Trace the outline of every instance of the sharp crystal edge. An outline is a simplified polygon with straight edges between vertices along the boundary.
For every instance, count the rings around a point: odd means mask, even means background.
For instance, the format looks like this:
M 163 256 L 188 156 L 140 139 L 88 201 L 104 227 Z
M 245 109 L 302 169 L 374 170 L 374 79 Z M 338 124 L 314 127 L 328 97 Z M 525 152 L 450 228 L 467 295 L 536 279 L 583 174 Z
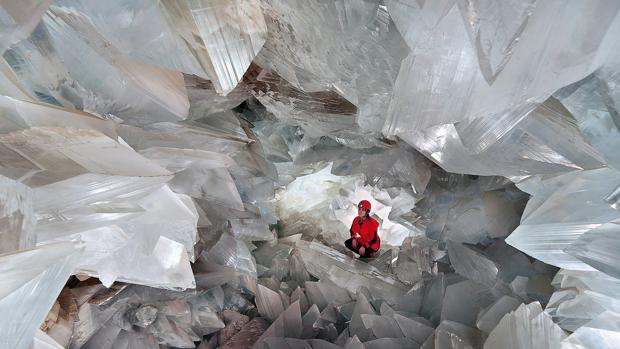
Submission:
M 620 218 L 619 212 L 613 209 L 603 198 L 612 191 L 620 180 L 620 176 L 616 170 L 609 168 L 603 168 L 594 170 L 571 173 L 539 182 L 534 179 L 524 182 L 522 188 L 532 194 L 533 198 L 526 208 L 527 215 L 522 218 L 521 225 L 505 240 L 511 245 L 546 263 L 567 269 L 586 270 L 594 270 L 591 266 L 565 252 L 565 249 L 570 248 L 583 234 L 604 224 Z M 564 185 L 554 188 L 554 184 L 559 182 Z M 583 202 L 592 203 L 584 207 Z
M 560 348 L 562 340 L 566 338 L 565 332 L 551 320 L 550 316 L 544 312 L 538 302 L 534 302 L 529 304 L 523 304 L 514 311 L 504 316 L 490 334 L 484 343 L 484 349 L 497 348 L 534 348 L 538 347 L 555 348 Z

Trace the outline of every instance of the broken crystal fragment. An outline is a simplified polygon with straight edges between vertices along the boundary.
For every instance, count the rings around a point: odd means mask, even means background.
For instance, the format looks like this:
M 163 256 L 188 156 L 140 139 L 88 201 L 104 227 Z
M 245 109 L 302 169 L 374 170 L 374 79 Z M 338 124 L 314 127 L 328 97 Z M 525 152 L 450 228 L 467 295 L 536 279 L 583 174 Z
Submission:
M 131 311 L 132 312 L 126 315 L 129 319 L 132 324 L 145 328 L 146 327 L 154 322 L 157 316 L 158 309 L 151 305 L 141 305 L 141 306 Z

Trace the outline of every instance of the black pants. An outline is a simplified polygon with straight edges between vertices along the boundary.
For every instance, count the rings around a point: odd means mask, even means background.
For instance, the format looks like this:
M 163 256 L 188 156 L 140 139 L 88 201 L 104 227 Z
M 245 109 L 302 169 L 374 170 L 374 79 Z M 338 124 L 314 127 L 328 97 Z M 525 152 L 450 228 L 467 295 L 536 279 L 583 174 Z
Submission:
M 352 243 L 353 237 L 345 241 L 345 246 L 349 249 L 358 254 L 359 254 L 359 250 L 361 246 L 357 245 L 359 246 L 357 248 L 353 248 Z M 369 248 L 365 248 L 365 250 L 364 255 L 360 255 L 361 258 L 367 258 L 372 257 L 375 251 L 372 248 L 368 247 Z

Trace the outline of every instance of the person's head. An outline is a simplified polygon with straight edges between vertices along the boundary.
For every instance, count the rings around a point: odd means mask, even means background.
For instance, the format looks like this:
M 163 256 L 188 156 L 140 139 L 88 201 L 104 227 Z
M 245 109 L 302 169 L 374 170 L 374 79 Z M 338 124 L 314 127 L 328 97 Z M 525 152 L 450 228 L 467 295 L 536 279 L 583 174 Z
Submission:
M 366 200 L 363 200 L 359 202 L 358 207 L 358 216 L 361 218 L 368 216 L 369 216 L 370 212 L 371 206 L 370 202 Z

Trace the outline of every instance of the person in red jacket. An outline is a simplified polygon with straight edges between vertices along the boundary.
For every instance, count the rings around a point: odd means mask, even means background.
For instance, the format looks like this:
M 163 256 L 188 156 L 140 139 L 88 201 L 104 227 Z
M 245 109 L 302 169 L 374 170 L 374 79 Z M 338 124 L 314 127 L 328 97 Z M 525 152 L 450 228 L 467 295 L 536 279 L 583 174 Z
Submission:
M 356 253 L 360 255 L 361 258 L 366 258 L 373 257 L 374 253 L 378 251 L 380 247 L 380 238 L 378 234 L 378 223 L 374 218 L 370 217 L 370 212 L 371 206 L 370 202 L 366 200 L 361 200 L 358 205 L 358 216 L 354 219 L 350 230 L 351 238 L 345 241 L 345 246 Z

